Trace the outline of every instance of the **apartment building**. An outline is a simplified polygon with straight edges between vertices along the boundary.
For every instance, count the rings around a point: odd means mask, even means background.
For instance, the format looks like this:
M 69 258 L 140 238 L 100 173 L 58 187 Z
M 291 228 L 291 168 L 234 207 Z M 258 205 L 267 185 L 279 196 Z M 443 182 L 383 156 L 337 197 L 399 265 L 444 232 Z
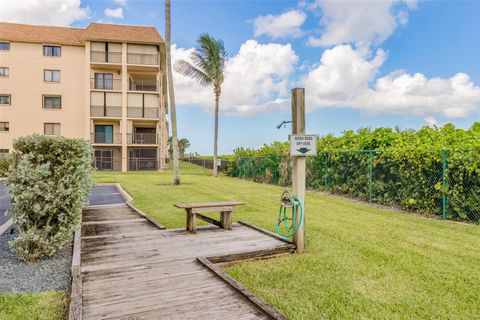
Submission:
M 83 138 L 90 141 L 94 149 L 92 164 L 97 170 L 128 171 L 164 169 L 168 153 L 168 128 L 166 102 L 165 44 L 155 27 L 119 25 L 94 23 L 84 29 L 5 23 L 0 23 L 0 152 L 11 152 L 13 139 L 30 134 L 61 135 L 67 137 Z

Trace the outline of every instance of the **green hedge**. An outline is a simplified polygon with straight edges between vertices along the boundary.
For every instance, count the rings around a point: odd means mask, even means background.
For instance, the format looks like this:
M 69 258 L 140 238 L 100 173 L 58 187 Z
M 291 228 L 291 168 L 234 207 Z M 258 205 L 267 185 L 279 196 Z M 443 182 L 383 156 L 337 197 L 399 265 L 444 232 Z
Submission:
M 10 154 L 0 154 L 0 177 L 5 177 L 7 173 L 9 167 L 13 162 L 13 156 Z
M 60 137 L 33 135 L 20 138 L 14 141 L 15 164 L 7 171 L 7 188 L 12 200 L 12 206 L 10 213 L 21 234 L 10 244 L 22 260 L 29 261 L 52 255 L 61 248 L 71 239 L 72 233 L 80 224 L 82 208 L 87 204 L 85 198 L 91 188 L 90 171 L 91 157 L 92 153 L 90 145 L 85 140 Z
M 440 215 L 450 219 L 480 222 L 480 123 L 475 123 L 469 130 L 456 129 L 452 124 L 439 128 L 425 127 L 417 131 L 409 130 L 394 130 L 387 128 L 380 128 L 375 130 L 361 129 L 356 132 L 348 131 L 337 137 L 330 135 L 319 138 L 319 156 L 307 158 L 307 188 L 331 192 L 381 204 L 396 206 L 419 213 Z M 228 171 L 231 175 L 260 182 L 289 185 L 291 177 L 288 153 L 288 143 L 277 143 L 266 145 L 257 150 L 245 149 L 235 149 L 237 159 L 233 161 Z

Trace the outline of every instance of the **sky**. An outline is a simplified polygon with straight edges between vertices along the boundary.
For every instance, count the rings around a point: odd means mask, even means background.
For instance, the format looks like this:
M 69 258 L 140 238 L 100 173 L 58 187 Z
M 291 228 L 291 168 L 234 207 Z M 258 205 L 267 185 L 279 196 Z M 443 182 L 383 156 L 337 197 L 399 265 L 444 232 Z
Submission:
M 365 1 L 253 1 L 178 1 L 172 0 L 172 58 L 174 62 L 189 57 L 196 46 L 199 35 L 205 33 L 223 41 L 228 52 L 220 105 L 219 154 L 227 154 L 237 147 L 259 147 L 266 143 L 286 140 L 291 129 L 289 125 L 277 130 L 276 126 L 284 120 L 290 120 L 290 90 L 301 86 L 306 89 L 307 133 L 321 135 L 368 127 L 398 127 L 406 129 L 452 123 L 461 128 L 469 128 L 480 116 L 480 1 L 427 1 L 405 0 Z M 160 34 L 164 36 L 164 2 L 144 0 L 20 0 L 0 2 L 0 21 L 64 26 L 85 27 L 92 22 L 113 23 L 156 26 Z M 208 155 L 213 154 L 213 123 L 214 97 L 212 88 L 200 86 L 193 80 L 174 72 L 178 130 L 179 137 L 190 139 L 191 146 L 188 151 Z

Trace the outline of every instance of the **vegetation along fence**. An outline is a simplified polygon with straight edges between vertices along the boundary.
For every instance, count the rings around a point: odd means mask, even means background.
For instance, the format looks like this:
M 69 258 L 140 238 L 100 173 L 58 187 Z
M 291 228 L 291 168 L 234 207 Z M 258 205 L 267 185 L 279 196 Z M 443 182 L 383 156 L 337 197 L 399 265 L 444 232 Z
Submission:
M 207 158 L 209 159 L 203 158 L 189 157 L 187 158 L 183 158 L 182 161 L 189 162 L 197 165 L 207 169 L 213 169 L 213 158 Z M 219 170 L 221 172 L 226 172 L 230 166 L 230 162 L 225 160 L 219 159 L 218 158 Z
M 416 150 L 401 152 L 373 150 L 357 150 L 353 151 L 323 152 L 314 157 L 307 158 L 307 188 L 343 195 L 382 205 L 401 207 L 403 209 L 427 215 L 436 215 L 446 219 L 480 223 L 480 150 L 448 150 L 420 151 Z M 231 162 L 227 171 L 229 175 L 255 181 L 286 186 L 291 184 L 291 158 L 287 156 L 266 156 L 262 157 L 240 157 Z

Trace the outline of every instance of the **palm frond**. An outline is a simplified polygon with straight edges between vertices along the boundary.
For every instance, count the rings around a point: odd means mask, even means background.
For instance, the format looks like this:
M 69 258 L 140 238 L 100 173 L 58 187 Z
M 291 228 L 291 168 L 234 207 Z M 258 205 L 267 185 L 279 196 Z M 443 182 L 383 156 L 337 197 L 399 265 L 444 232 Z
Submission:
M 197 81 L 202 85 L 205 86 L 212 84 L 212 79 L 204 72 L 200 69 L 193 65 L 189 62 L 184 60 L 181 60 L 176 62 L 174 67 L 176 71 Z
M 224 70 L 227 53 L 225 49 L 223 41 L 214 39 L 214 38 L 207 34 L 203 34 L 198 38 L 199 47 L 193 51 L 190 58 L 192 63 L 185 61 L 181 61 L 177 63 L 175 69 L 183 74 L 188 76 L 198 81 L 203 85 L 208 85 L 212 84 L 219 89 L 224 80 Z

